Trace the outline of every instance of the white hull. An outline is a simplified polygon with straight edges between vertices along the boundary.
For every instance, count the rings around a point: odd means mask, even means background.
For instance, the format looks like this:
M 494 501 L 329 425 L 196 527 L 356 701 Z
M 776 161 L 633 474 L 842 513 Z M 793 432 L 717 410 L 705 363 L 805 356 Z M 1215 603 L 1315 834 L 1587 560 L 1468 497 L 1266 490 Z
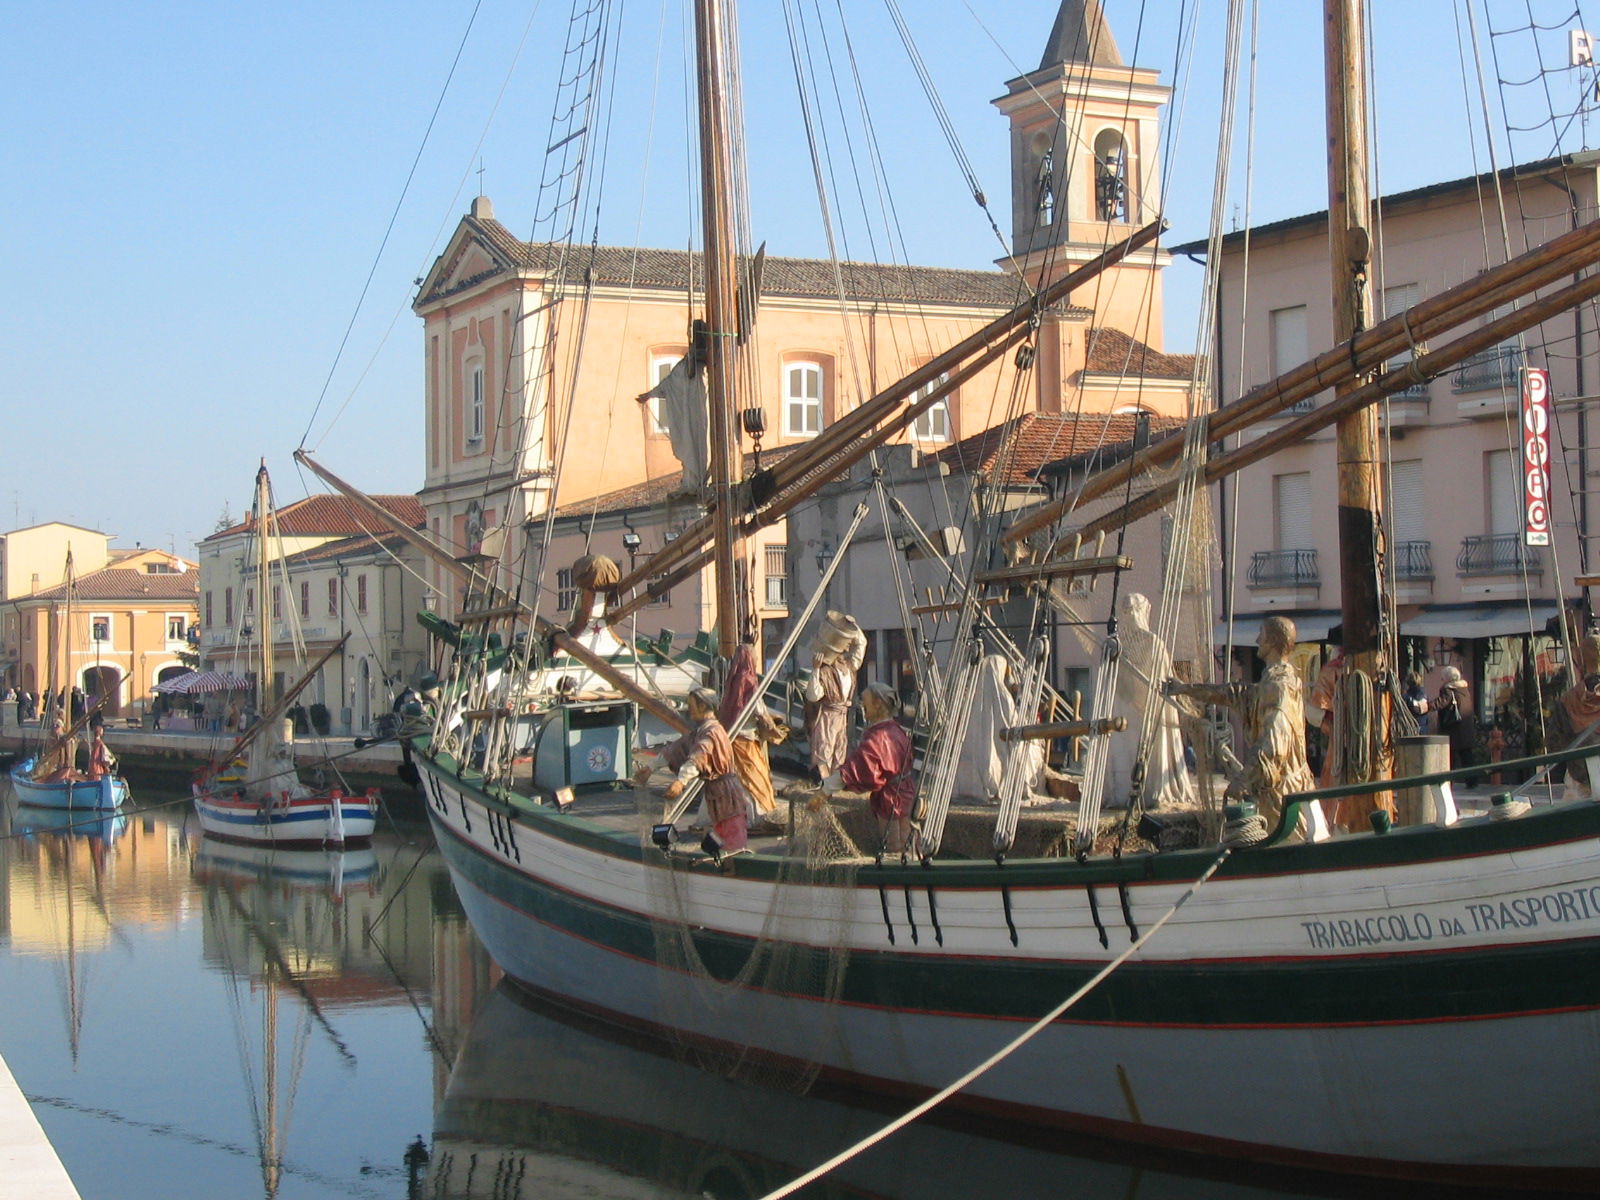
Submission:
M 196 813 L 204 832 L 213 837 L 247 845 L 285 847 L 341 847 L 369 843 L 376 827 L 378 796 L 375 790 L 361 795 L 346 795 L 337 791 L 300 797 L 283 796 L 270 805 L 262 805 L 232 794 L 196 790 L 194 798 Z
M 1241 855 L 1188 902 L 1146 948 L 1075 1010 L 958 1097 L 958 1101 L 1033 1120 L 1187 1149 L 1389 1175 L 1548 1171 L 1600 1180 L 1600 1091 L 1600 985 L 1593 981 L 1600 927 L 1600 856 L 1593 837 L 1527 844 L 1514 854 L 1413 855 L 1414 860 L 1359 866 L 1360 845 L 1272 849 Z M 1107 947 L 1070 861 L 884 872 L 864 867 L 851 887 L 776 887 L 744 867 L 725 875 L 700 862 L 668 871 L 654 853 L 572 832 L 581 822 L 542 813 L 511 824 L 450 777 L 426 771 L 431 816 L 471 923 L 502 968 L 526 985 L 627 1022 L 820 1064 L 827 1073 L 892 1089 L 939 1089 L 1020 1032 L 1131 942 L 1115 883 L 1095 887 Z M 842 1003 L 784 988 L 734 988 L 662 966 L 639 947 L 651 913 L 679 911 L 699 942 L 746 949 L 761 935 L 812 948 L 843 945 L 850 953 Z M 1195 853 L 1189 880 L 1129 882 L 1126 891 L 1134 929 L 1145 930 L 1177 902 L 1209 859 Z M 1392 833 L 1386 850 L 1456 837 L 1464 847 L 1494 831 Z M 1014 946 L 998 881 L 1008 881 Z M 1332 869 L 1307 866 L 1321 852 Z

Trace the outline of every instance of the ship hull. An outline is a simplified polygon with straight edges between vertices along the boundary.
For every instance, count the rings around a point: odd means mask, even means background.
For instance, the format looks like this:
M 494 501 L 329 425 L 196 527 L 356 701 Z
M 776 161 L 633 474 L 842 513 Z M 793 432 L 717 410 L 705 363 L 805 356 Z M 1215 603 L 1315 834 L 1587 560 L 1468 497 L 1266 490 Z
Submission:
M 1600 809 L 1586 804 L 1481 829 L 1423 830 L 1324 846 L 1275 848 L 1236 855 L 1144 949 L 1032 1041 L 960 1093 L 953 1102 L 1033 1122 L 1182 1149 L 1365 1174 L 1560 1187 L 1600 1183 L 1600 1096 L 1591 1085 L 1600 1067 Z M 499 966 L 524 986 L 618 1021 L 701 1043 L 818 1065 L 827 1075 L 909 1095 L 936 1091 L 1006 1044 L 1099 971 L 1182 898 L 1213 856 L 1190 853 L 1089 869 L 1063 859 L 1006 866 L 863 867 L 850 883 L 784 885 L 751 856 L 724 873 L 703 860 L 666 858 L 554 810 L 509 814 L 452 772 L 422 759 L 431 820 L 470 921 Z M 660 958 L 666 911 L 692 932 L 693 970 Z M 788 972 L 728 985 L 759 947 Z
M 19 802 L 33 807 L 66 810 L 110 811 L 116 809 L 129 797 L 127 782 L 117 775 L 108 775 L 96 780 L 78 780 L 47 782 L 33 780 L 30 775 L 34 760 L 30 758 L 18 764 L 11 771 L 10 776 L 14 791 Z
M 369 843 L 375 830 L 379 796 L 375 789 L 360 795 L 348 795 L 338 789 L 302 796 L 280 794 L 267 805 L 238 793 L 194 789 L 195 810 L 203 831 L 210 837 L 238 844 L 287 848 L 325 848 L 360 847 Z

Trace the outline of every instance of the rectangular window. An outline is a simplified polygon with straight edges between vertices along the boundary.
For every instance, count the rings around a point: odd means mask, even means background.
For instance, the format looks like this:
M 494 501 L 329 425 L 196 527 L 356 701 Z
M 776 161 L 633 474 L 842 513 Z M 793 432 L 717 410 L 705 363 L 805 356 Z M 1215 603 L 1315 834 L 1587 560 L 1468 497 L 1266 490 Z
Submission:
M 246 615 L 253 615 L 255 611 L 255 597 L 253 588 L 247 588 L 245 596 L 245 608 L 244 610 Z
M 169 614 L 166 619 L 166 636 L 168 641 L 183 641 L 186 633 L 186 618 L 182 615 Z
M 778 608 L 787 606 L 786 586 L 787 582 L 786 546 L 766 546 L 764 556 L 765 560 L 766 606 Z
M 308 581 L 301 581 L 299 592 L 299 610 L 301 618 L 309 618 L 311 605 L 310 598 L 310 589 Z
M 339 615 L 339 582 L 337 578 L 330 578 L 327 583 L 327 615 L 333 617 Z
M 225 588 L 224 599 L 224 623 L 228 625 L 232 624 L 234 617 L 234 592 L 232 586 Z
M 1272 377 L 1277 378 L 1307 361 L 1309 357 L 1307 329 L 1307 306 L 1301 305 L 1272 310 L 1270 314 L 1271 369 Z M 1315 403 L 1311 398 L 1292 405 L 1288 412 L 1310 411 Z
M 1311 549 L 1315 547 L 1311 506 L 1310 472 L 1274 476 L 1275 518 L 1277 549 L 1281 551 Z
M 97 643 L 110 644 L 112 637 L 112 622 L 109 614 L 93 614 L 91 618 L 91 640 Z
M 1425 517 L 1426 505 L 1423 490 L 1422 460 L 1396 460 L 1391 467 L 1392 514 L 1391 518 L 1392 538 L 1396 543 L 1419 542 L 1428 540 Z
M 915 441 L 948 442 L 952 438 L 949 396 L 945 395 L 934 403 L 914 420 L 912 427 L 912 436 Z M 921 401 L 933 391 L 947 382 L 949 374 L 945 374 L 921 388 L 912 398 L 913 405 Z
M 357 614 L 366 614 L 368 610 L 368 600 L 367 577 L 363 574 L 357 576 Z
M 271 595 L 271 619 L 275 621 L 281 619 L 282 611 L 281 585 L 273 585 Z
M 484 436 L 485 426 L 485 376 L 483 364 L 473 364 L 469 369 L 467 411 L 466 427 L 468 444 L 481 442 Z
M 660 386 L 683 356 L 668 356 L 658 355 L 651 358 L 649 378 L 651 391 Z M 653 436 L 666 436 L 668 431 L 664 418 L 663 399 L 658 395 L 651 395 L 647 403 L 648 417 L 648 433 Z
M 562 568 L 557 570 L 557 585 L 556 606 L 558 611 L 562 613 L 571 613 L 576 604 L 577 592 L 573 579 L 573 571 L 569 568 Z
M 784 433 L 789 436 L 810 437 L 819 433 L 822 425 L 823 407 L 822 369 L 818 364 L 809 362 L 791 363 L 785 368 L 784 385 Z
M 204 605 L 205 623 L 208 627 L 214 624 L 213 591 L 207 590 L 204 596 Z
M 1497 450 L 1485 454 L 1486 508 L 1487 532 L 1493 535 L 1519 534 L 1523 529 L 1522 492 L 1522 478 L 1509 450 Z

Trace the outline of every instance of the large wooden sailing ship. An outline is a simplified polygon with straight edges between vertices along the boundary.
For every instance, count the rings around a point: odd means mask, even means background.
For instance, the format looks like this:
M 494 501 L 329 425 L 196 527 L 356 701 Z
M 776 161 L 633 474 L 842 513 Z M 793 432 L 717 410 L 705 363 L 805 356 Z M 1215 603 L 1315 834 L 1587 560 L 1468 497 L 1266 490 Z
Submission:
M 442 684 L 427 732 L 408 739 L 432 823 L 470 921 L 500 966 L 520 985 L 628 1026 L 905 1095 L 929 1095 L 965 1079 L 950 1102 L 1014 1119 L 1193 1151 L 1348 1172 L 1491 1187 L 1594 1186 L 1599 1180 L 1595 970 L 1600 967 L 1600 805 L 1587 801 L 1460 819 L 1450 797 L 1464 770 L 1390 782 L 1380 773 L 1345 790 L 1421 789 L 1431 800 L 1432 822 L 1302 843 L 1293 831 L 1320 794 L 1293 796 L 1272 836 L 1253 844 L 1095 856 L 1096 815 L 1086 801 L 1066 856 L 1024 859 L 999 836 L 993 858 L 954 858 L 928 837 L 923 859 L 839 851 L 838 823 L 824 803 L 800 805 L 792 829 L 726 861 L 680 848 L 658 798 L 626 788 L 627 754 L 606 761 L 607 789 L 548 788 L 516 771 L 517 730 L 530 705 L 521 685 L 548 653 L 565 652 L 612 683 L 620 697 L 681 730 L 682 716 L 553 622 L 530 611 L 482 560 L 449 557 L 415 531 L 402 530 L 457 578 L 469 604 L 432 626 L 441 639 Z M 1204 416 L 1009 526 L 1019 565 L 987 583 L 1050 585 L 1119 567 L 1118 556 L 1087 553 L 1095 539 L 1334 421 L 1359 424 L 1372 401 L 1600 293 L 1600 224 L 1590 224 L 1369 328 L 1353 313 L 1338 348 Z M 737 274 L 724 204 L 733 171 L 726 128 L 728 26 L 719 0 L 695 4 L 706 221 L 706 362 L 713 474 L 707 514 L 640 570 L 608 585 L 611 620 L 627 613 L 627 594 L 715 564 L 721 654 L 731 655 L 749 609 L 740 601 L 739 536 L 783 516 L 995 358 L 1028 346 L 1040 314 L 1159 236 L 1158 221 L 1039 289 L 1037 296 L 846 415 L 752 486 L 735 477 Z M 1374 596 L 1358 588 L 1345 596 L 1352 669 L 1382 675 Z M 1329 1 L 1330 21 L 1349 34 L 1332 57 L 1330 92 L 1347 94 L 1361 79 L 1358 5 Z M 1335 398 L 1224 455 L 1206 457 L 1205 447 L 1332 387 Z M 1356 481 L 1340 512 L 1353 544 L 1376 548 L 1369 485 Z M 1088 501 L 1115 495 L 1150 467 L 1179 468 L 1063 532 L 1060 522 Z M 1537 769 L 1593 754 L 1582 747 L 1501 768 Z M 1350 428 L 1339 439 L 1352 462 L 1371 452 Z M 541 701 L 541 720 L 569 721 L 571 705 Z M 1430 348 L 1399 368 L 1388 364 L 1426 337 Z M 929 775 L 942 750 L 936 734 L 922 762 Z M 1093 714 L 1079 714 L 1074 733 L 1095 735 Z

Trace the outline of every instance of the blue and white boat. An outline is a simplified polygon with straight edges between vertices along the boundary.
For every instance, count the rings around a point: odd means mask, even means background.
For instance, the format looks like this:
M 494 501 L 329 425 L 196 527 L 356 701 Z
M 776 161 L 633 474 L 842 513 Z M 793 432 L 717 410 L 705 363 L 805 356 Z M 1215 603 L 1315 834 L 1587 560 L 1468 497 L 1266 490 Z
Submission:
M 13 766 L 9 775 L 19 803 L 40 808 L 107 811 L 117 809 L 130 795 L 126 781 L 114 772 L 95 780 L 76 778 L 50 781 L 35 779 L 33 773 L 37 760 L 33 755 Z

